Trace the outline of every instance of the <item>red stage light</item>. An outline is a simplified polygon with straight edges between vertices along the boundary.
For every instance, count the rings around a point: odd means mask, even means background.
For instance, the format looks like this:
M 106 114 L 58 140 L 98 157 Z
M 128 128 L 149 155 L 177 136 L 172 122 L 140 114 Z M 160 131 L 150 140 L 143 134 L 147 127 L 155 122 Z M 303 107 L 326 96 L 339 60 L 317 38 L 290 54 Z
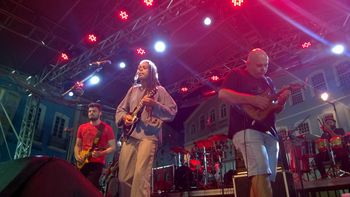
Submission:
M 216 75 L 214 75 L 210 77 L 211 81 L 218 81 L 220 78 Z
M 187 87 L 183 87 L 180 89 L 182 93 L 184 93 L 188 92 L 188 88 Z
M 61 53 L 61 56 L 60 56 L 62 60 L 68 60 L 69 58 L 67 54 L 65 53 Z
M 234 6 L 242 6 L 242 5 L 244 1 L 245 0 L 232 0 L 233 7 Z
M 140 55 L 144 55 L 146 52 L 144 49 L 140 48 L 137 49 L 137 54 Z
M 89 34 L 88 37 L 88 41 L 92 43 L 96 42 L 97 41 L 97 37 L 93 34 Z
M 120 11 L 119 15 L 122 20 L 127 20 L 128 19 L 128 15 L 126 11 Z
M 312 45 L 311 42 L 305 42 L 302 44 L 302 48 L 305 48 L 303 49 L 310 47 Z
M 152 6 L 153 6 L 153 2 L 155 1 L 151 0 L 144 0 L 144 4 L 149 7 Z

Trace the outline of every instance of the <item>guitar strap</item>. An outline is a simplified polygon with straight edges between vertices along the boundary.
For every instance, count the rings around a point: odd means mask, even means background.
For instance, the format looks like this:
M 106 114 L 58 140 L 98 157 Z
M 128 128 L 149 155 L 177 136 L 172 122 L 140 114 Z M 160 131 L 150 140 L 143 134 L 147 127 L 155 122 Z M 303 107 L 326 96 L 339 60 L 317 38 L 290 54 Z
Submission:
M 105 127 L 105 125 L 101 122 L 97 127 L 98 131 L 99 132 L 97 132 L 92 145 L 91 150 L 94 150 L 97 146 L 97 145 L 99 142 L 103 131 Z

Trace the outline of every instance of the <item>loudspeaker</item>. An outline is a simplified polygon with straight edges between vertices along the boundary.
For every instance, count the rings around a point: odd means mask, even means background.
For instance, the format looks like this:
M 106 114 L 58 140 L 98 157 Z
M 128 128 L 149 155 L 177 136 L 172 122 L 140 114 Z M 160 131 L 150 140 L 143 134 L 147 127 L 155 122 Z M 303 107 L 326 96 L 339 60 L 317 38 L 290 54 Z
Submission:
M 32 157 L 9 161 L 0 163 L 0 196 L 25 196 L 23 197 L 32 196 L 37 196 L 41 197 L 48 196 L 52 197 L 55 196 L 59 197 L 66 196 L 102 196 L 102 194 L 71 164 L 64 160 L 56 158 L 51 158 L 43 156 L 35 156 L 37 157 Z
M 296 196 L 296 192 L 295 190 L 293 178 L 291 173 L 286 171 L 278 170 L 275 182 L 271 183 L 273 191 L 273 197 L 292 197 Z M 246 172 L 241 172 L 237 175 L 234 175 L 232 179 L 233 179 L 234 193 L 236 197 L 242 197 L 249 196 L 250 190 L 251 180 L 247 176 L 247 172 L 245 171 Z

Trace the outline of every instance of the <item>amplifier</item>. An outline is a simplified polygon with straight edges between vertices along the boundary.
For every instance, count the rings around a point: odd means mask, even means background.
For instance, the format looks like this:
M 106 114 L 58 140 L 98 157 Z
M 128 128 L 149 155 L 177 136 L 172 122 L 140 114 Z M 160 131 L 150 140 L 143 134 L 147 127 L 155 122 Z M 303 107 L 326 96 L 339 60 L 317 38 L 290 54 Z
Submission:
M 292 174 L 290 172 L 282 171 L 280 168 L 277 172 L 276 181 L 271 183 L 273 191 L 273 197 L 292 197 L 296 196 L 296 191 L 294 185 Z M 250 190 L 251 181 L 250 180 L 247 176 L 247 172 L 245 171 L 233 176 L 233 181 L 234 193 L 236 197 L 240 197 L 249 196 Z

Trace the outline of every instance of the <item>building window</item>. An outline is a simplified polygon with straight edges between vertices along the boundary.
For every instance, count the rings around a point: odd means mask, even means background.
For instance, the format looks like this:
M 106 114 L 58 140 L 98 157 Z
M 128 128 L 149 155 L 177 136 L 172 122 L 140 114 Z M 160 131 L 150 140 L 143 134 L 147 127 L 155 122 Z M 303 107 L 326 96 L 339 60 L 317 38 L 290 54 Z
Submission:
M 66 149 L 69 140 L 68 137 L 69 136 L 67 132 L 65 132 L 65 128 L 67 128 L 69 120 L 69 119 L 67 116 L 60 113 L 56 113 L 54 117 L 54 120 L 52 130 L 52 136 L 50 140 L 50 145 L 52 145 L 61 149 Z
M 298 126 L 299 134 L 307 133 L 311 131 L 310 130 L 308 122 L 305 122 L 299 125 Z
M 46 106 L 45 106 L 41 104 L 40 104 L 37 110 L 37 113 L 35 119 L 34 132 L 35 130 L 34 138 L 36 141 L 40 141 L 42 136 L 42 127 L 45 115 L 46 110 Z
M 349 86 L 350 82 L 350 62 L 344 62 L 340 64 L 339 64 L 335 67 L 337 76 L 338 76 L 338 81 L 339 79 L 340 86 Z
M 204 129 L 205 127 L 205 116 L 203 115 L 201 116 L 200 117 L 200 129 Z
M 226 106 L 227 105 L 223 104 L 221 106 L 221 118 L 225 118 L 227 114 Z
M 54 125 L 53 130 L 53 136 L 60 138 L 64 137 L 63 136 L 64 127 L 66 119 L 65 121 L 65 119 L 60 117 L 57 117 L 56 116 Z
M 196 131 L 196 128 L 194 124 L 192 124 L 191 127 L 191 136 L 195 135 Z
M 316 74 L 311 77 L 311 81 L 314 91 L 315 95 L 318 95 L 324 92 L 327 92 L 327 88 L 325 79 L 323 73 L 320 73 Z
M 292 89 L 290 99 L 291 97 L 292 105 L 295 105 L 303 102 L 304 100 L 303 96 L 302 91 L 301 89 Z
M 209 122 L 210 124 L 215 122 L 216 118 L 215 119 L 216 114 L 215 113 L 215 109 L 214 109 L 210 111 L 210 117 Z

